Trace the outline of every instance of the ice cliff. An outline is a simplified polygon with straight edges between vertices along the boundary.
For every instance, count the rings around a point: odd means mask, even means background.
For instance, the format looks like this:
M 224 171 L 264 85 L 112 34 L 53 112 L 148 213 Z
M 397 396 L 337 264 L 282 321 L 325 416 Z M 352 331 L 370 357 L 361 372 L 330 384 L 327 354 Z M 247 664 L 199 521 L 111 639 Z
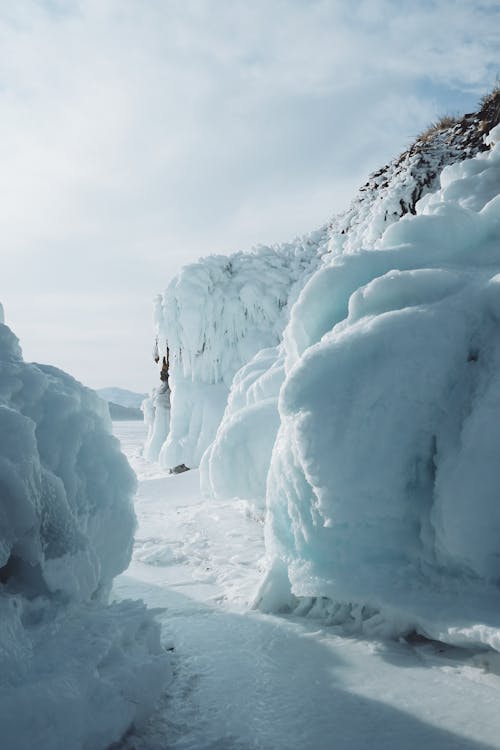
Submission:
M 500 182 L 500 95 L 496 91 L 478 112 L 424 134 L 407 152 L 370 178 L 346 212 L 312 235 L 287 245 L 224 258 L 210 257 L 184 269 L 157 302 L 157 331 L 178 354 L 171 372 L 172 401 L 171 426 L 159 456 L 164 465 L 201 463 L 202 486 L 209 496 L 247 498 L 264 516 L 269 570 L 257 599 L 261 607 L 273 610 L 291 608 L 374 630 L 417 630 L 452 642 L 475 642 L 500 648 L 500 498 L 498 494 L 500 447 Z
M 162 447 L 150 452 L 150 456 L 159 455 L 160 463 L 167 468 L 183 463 L 190 467 L 199 465 L 204 452 L 213 440 L 226 406 L 230 387 L 238 370 L 263 348 L 276 346 L 280 341 L 287 318 L 290 297 L 296 284 L 311 272 L 319 248 L 324 242 L 327 232 L 323 229 L 297 242 L 275 247 L 261 247 L 250 253 L 239 253 L 229 256 L 211 256 L 184 268 L 157 300 L 156 323 L 160 354 L 164 353 L 167 342 L 170 349 L 171 366 L 170 370 L 171 400 L 170 429 L 162 432 L 160 441 L 156 425 L 151 425 Z M 169 428 L 161 408 L 158 417 Z M 150 410 L 146 407 L 146 419 Z
M 141 602 L 107 603 L 113 578 L 128 566 L 132 547 L 135 519 L 131 500 L 136 480 L 111 431 L 106 406 L 99 398 L 68 375 L 52 367 L 25 363 L 16 337 L 3 322 L 3 313 L 0 318 L 0 721 L 2 747 L 12 750 L 101 749 L 118 740 L 132 724 L 142 721 L 151 710 L 168 676 L 169 665 L 160 645 L 159 628 Z

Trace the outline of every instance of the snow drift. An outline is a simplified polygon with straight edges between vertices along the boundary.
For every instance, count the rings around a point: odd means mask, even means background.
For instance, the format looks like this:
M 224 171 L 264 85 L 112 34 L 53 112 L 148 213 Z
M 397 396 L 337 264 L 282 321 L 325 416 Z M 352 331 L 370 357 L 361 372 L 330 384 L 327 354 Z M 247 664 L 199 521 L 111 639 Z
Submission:
M 52 367 L 24 363 L 18 341 L 8 327 L 0 323 L 0 664 L 0 722 L 3 746 L 13 749 L 93 748 L 100 750 L 120 738 L 131 724 L 142 720 L 151 709 L 167 677 L 168 665 L 160 647 L 159 628 L 140 602 L 106 605 L 113 578 L 127 567 L 130 559 L 135 521 L 131 500 L 136 479 L 111 432 L 106 404 L 68 375 Z

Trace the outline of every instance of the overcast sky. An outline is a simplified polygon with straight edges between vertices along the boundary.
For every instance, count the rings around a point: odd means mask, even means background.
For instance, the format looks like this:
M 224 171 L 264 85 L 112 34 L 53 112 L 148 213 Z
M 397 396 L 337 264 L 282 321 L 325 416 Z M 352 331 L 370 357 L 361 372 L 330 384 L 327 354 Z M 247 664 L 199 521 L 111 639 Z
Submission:
M 0 167 L 1 296 L 7 320 L 21 340 L 26 359 L 58 365 L 93 387 L 116 385 L 145 391 L 156 376 L 151 360 L 153 299 L 182 265 L 210 253 L 246 249 L 255 244 L 287 240 L 318 227 L 345 206 L 367 174 L 404 149 L 421 129 L 440 114 L 470 111 L 499 74 L 500 16 L 498 1 L 410 0 L 0 0 Z

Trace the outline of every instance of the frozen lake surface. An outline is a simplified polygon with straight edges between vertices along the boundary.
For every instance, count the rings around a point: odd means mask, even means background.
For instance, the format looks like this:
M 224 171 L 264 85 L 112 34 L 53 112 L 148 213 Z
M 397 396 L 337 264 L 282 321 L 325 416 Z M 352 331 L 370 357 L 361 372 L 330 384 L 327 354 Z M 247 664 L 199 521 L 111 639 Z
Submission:
M 385 642 L 346 637 L 340 629 L 306 618 L 293 618 L 264 615 L 250 608 L 262 572 L 263 526 L 242 501 L 225 502 L 207 501 L 200 496 L 197 470 L 170 477 L 140 457 L 146 429 L 140 422 L 114 423 L 114 430 L 139 479 L 136 507 L 138 524 L 133 560 L 128 570 L 115 581 L 114 598 L 142 598 L 150 607 L 159 608 L 165 646 L 174 648 L 175 677 L 156 714 L 141 732 L 127 737 L 120 750 L 399 750 L 475 750 L 500 747 L 500 657 L 490 652 L 475 653 L 431 643 Z

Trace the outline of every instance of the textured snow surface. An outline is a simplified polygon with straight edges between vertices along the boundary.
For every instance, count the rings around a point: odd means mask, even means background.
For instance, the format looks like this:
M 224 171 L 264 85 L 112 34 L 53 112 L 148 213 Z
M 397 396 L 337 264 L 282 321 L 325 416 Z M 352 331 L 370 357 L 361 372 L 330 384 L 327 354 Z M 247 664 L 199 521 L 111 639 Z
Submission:
M 135 477 L 111 432 L 107 407 L 94 393 L 54 367 L 24 363 L 18 341 L 8 327 L 0 323 L 0 721 L 2 746 L 11 750 L 51 750 L 81 748 L 100 750 L 120 738 L 131 724 L 142 720 L 152 708 L 167 677 L 168 665 L 161 651 L 158 627 L 142 603 L 129 602 L 110 607 L 106 603 L 113 578 L 129 565 L 136 519 L 132 505 Z

